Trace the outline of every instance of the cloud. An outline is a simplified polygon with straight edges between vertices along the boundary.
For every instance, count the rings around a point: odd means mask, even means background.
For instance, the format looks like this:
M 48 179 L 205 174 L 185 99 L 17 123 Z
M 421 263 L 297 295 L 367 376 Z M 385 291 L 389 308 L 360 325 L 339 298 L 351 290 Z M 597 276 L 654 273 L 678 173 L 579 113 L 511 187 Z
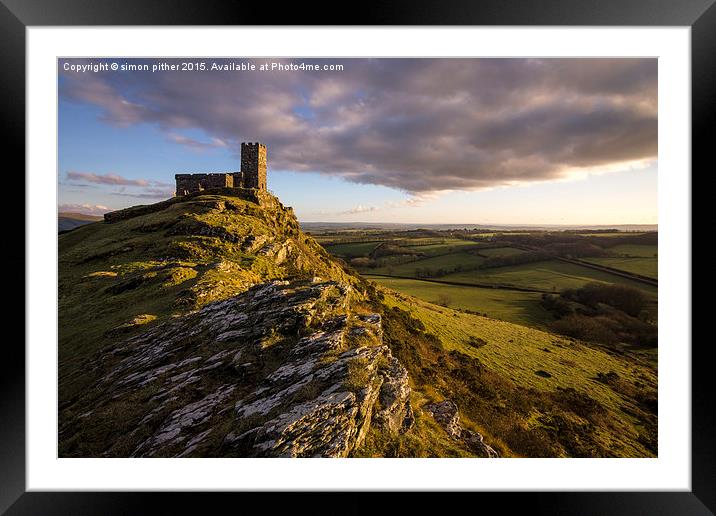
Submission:
M 339 215 L 348 215 L 366 213 L 376 211 L 380 208 L 373 206 L 365 206 L 360 204 L 355 207 L 351 209 L 336 213 Z
M 111 195 L 123 197 L 127 197 L 145 199 L 164 199 L 172 197 L 175 193 L 174 188 L 155 188 L 149 187 L 135 192 L 129 192 L 122 190 L 112 192 Z
M 90 172 L 66 171 L 66 179 L 70 181 L 84 181 L 88 183 L 106 185 L 139 186 L 139 187 L 160 186 L 170 186 L 172 185 L 158 181 L 142 179 L 129 179 L 116 174 L 98 174 Z M 83 186 L 85 185 L 77 184 L 74 186 Z
M 225 141 L 217 137 L 213 137 L 210 142 L 203 142 L 177 133 L 169 132 L 166 137 L 171 141 L 189 148 L 193 150 L 201 151 L 216 148 L 223 148 L 228 146 Z
M 101 215 L 112 210 L 106 206 L 97 204 L 96 205 L 86 204 L 60 204 L 58 207 L 58 213 L 66 212 L 79 213 L 91 215 Z
M 144 179 L 131 179 L 115 174 L 110 173 L 104 174 L 98 174 L 89 172 L 66 171 L 66 179 L 72 186 L 83 187 L 91 187 L 97 185 L 104 185 L 118 187 L 116 190 L 109 192 L 109 195 L 142 199 L 165 199 L 174 196 L 174 186 L 160 181 Z M 76 181 L 82 181 L 85 183 L 79 183 Z
M 416 194 L 410 196 L 406 199 L 399 201 L 392 201 L 387 203 L 387 208 L 419 207 L 427 202 L 432 201 L 438 198 L 440 194 L 439 192 L 430 192 L 426 193 Z
M 270 169 L 279 170 L 320 172 L 358 183 L 382 185 L 420 196 L 446 190 L 475 190 L 507 185 L 562 180 L 585 171 L 612 170 L 657 159 L 657 59 L 587 59 L 304 59 L 307 64 L 343 64 L 342 72 L 219 72 L 177 75 L 173 72 L 77 74 L 62 71 L 61 90 L 63 98 L 99 106 L 103 121 L 123 128 L 142 123 L 155 125 L 176 143 L 197 150 L 225 147 L 238 156 L 240 141 L 262 141 L 268 145 Z M 205 143 L 180 134 L 188 129 L 203 131 L 210 139 Z
M 440 195 L 436 193 L 413 195 L 401 201 L 387 201 L 381 206 L 359 204 L 351 209 L 340 211 L 322 211 L 314 212 L 314 215 L 320 215 L 324 216 L 329 215 L 333 216 L 337 215 L 339 216 L 361 214 L 400 208 L 408 208 L 420 206 L 429 201 L 436 199 Z

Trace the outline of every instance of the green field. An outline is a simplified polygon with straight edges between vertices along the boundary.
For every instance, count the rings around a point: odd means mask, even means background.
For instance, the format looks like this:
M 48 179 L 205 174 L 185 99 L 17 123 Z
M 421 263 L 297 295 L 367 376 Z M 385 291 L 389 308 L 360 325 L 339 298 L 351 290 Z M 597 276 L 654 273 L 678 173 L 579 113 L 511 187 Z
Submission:
M 586 232 L 588 233 L 577 233 L 581 236 L 592 237 L 622 237 L 637 236 L 645 233 L 633 232 L 612 232 L 596 233 L 592 233 Z
M 371 251 L 381 242 L 361 242 L 329 245 L 325 246 L 326 251 L 336 256 L 345 257 L 355 257 L 368 256 Z
M 417 253 L 421 253 L 430 256 L 448 253 L 454 251 L 452 250 L 459 251 L 462 247 L 469 246 L 476 246 L 475 242 L 457 239 L 452 239 L 437 243 L 407 245 L 401 246 L 404 248 Z
M 416 238 L 411 238 L 403 239 L 397 238 L 396 243 L 401 243 L 411 247 L 426 247 L 436 245 L 443 245 L 449 241 L 459 241 L 459 239 L 451 239 L 428 237 L 418 237 Z
M 656 297 L 657 288 L 609 273 L 570 263 L 554 260 L 550 260 L 515 266 L 481 269 L 451 274 L 441 277 L 440 280 L 465 283 L 506 285 L 550 291 L 560 291 L 571 288 L 579 288 L 587 283 L 595 281 L 608 283 L 623 284 L 638 288 Z
M 612 254 L 621 256 L 595 257 L 584 258 L 583 260 L 588 262 L 613 268 L 620 270 L 653 278 L 658 278 L 658 246 L 654 245 L 622 244 L 607 249 Z
M 587 262 L 605 266 L 631 273 L 658 279 L 658 263 L 657 258 L 621 257 L 592 257 L 583 259 Z
M 656 315 L 657 305 L 657 287 L 611 273 L 556 259 L 501 267 L 477 268 L 486 260 L 523 254 L 524 250 L 505 244 L 501 247 L 490 247 L 483 244 L 446 235 L 446 238 L 425 237 L 411 238 L 390 238 L 386 235 L 385 243 L 419 255 L 412 262 L 400 263 L 411 258 L 404 255 L 387 256 L 379 259 L 380 267 L 362 269 L 363 274 L 382 285 L 433 302 L 439 301 L 452 307 L 485 313 L 491 317 L 535 327 L 543 327 L 552 317 L 540 304 L 541 292 L 560 292 L 581 287 L 590 282 L 599 282 L 625 285 L 640 289 L 650 297 L 649 311 Z M 587 262 L 653 278 L 658 278 L 658 247 L 654 245 L 624 243 L 605 249 L 610 256 L 582 258 Z M 381 241 L 328 244 L 325 249 L 332 254 L 348 259 L 368 255 Z M 493 285 L 537 290 L 539 292 L 523 292 L 494 288 Z M 589 236 L 624 236 L 624 233 L 602 233 Z M 422 281 L 421 278 L 437 280 L 448 284 Z M 462 283 L 467 285 L 452 285 L 448 283 Z M 377 276 L 394 276 L 389 278 Z
M 467 253 L 456 252 L 456 253 L 427 258 L 407 263 L 376 268 L 368 271 L 369 273 L 393 275 L 398 276 L 416 276 L 418 269 L 423 269 L 427 268 L 435 270 L 440 269 L 453 269 L 458 266 L 467 267 L 475 267 L 484 261 L 484 258 Z
M 381 285 L 401 293 L 414 296 L 433 303 L 443 303 L 452 308 L 469 310 L 486 314 L 490 317 L 528 326 L 544 327 L 545 324 L 552 320 L 552 316 L 541 306 L 540 301 L 541 294 L 536 293 L 440 284 L 418 280 L 394 278 L 366 275 L 365 277 Z
M 494 248 L 480 249 L 479 253 L 487 257 L 493 257 L 512 256 L 522 254 L 526 251 L 517 248 L 505 247 L 501 247 L 499 248 Z
M 641 257 L 656 258 L 658 253 L 658 246 L 654 245 L 621 244 L 607 249 L 611 252 L 630 257 Z

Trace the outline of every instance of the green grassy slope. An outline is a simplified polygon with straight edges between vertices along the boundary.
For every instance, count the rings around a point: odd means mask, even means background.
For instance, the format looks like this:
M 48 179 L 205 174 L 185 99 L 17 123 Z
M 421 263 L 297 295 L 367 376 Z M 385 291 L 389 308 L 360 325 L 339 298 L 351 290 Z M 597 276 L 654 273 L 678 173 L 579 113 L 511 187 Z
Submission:
M 300 232 L 295 217 L 270 195 L 264 196 L 260 205 L 229 195 L 207 195 L 177 200 L 161 210 L 113 223 L 93 223 L 59 236 L 59 334 L 60 402 L 71 397 L 91 380 L 83 375 L 81 368 L 84 360 L 113 339 L 120 338 L 146 324 L 150 324 L 197 309 L 207 303 L 240 293 L 257 283 L 289 277 L 318 276 L 350 284 L 358 281 L 347 273 L 311 238 Z
M 438 400 L 449 392 L 460 408 L 462 414 L 508 456 L 654 456 L 656 444 L 656 371 L 646 360 L 511 323 L 460 312 L 382 289 L 385 305 L 407 314 L 423 324 L 425 333 L 436 337 L 449 358 L 438 359 L 433 366 L 427 358 L 431 354 L 424 350 L 420 361 L 411 361 L 411 349 L 393 351 L 403 359 L 416 381 L 417 396 Z M 473 376 L 447 374 L 456 355 L 476 360 L 473 367 L 483 372 Z M 420 385 L 420 378 L 431 377 L 429 385 Z
M 418 280 L 372 276 L 368 274 L 365 277 L 381 285 L 401 293 L 407 294 L 437 304 L 445 304 L 451 308 L 474 311 L 486 314 L 494 318 L 529 326 L 543 327 L 553 319 L 550 313 L 540 305 L 541 294 L 537 293 L 441 284 Z

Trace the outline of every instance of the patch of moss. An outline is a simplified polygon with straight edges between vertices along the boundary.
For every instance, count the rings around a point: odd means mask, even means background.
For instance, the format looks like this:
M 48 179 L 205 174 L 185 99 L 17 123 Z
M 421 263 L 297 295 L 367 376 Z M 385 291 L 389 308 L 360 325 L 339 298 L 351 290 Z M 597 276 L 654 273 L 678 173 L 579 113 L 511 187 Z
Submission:
M 344 387 L 353 392 L 359 392 L 366 386 L 371 375 L 368 366 L 367 360 L 363 358 L 356 358 L 349 361 L 347 366 L 348 370 L 344 382 Z
M 161 286 L 165 288 L 176 286 L 196 277 L 198 273 L 194 268 L 188 267 L 175 267 L 168 269 L 165 273 L 165 278 Z

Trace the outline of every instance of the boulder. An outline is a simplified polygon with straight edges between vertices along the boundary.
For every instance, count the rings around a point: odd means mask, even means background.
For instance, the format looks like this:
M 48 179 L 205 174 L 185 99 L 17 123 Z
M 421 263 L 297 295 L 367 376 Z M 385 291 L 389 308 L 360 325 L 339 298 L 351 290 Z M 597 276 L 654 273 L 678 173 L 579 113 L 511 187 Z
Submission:
M 457 404 L 450 400 L 445 400 L 441 402 L 430 403 L 423 406 L 423 409 L 430 413 L 436 421 L 443 427 L 450 437 L 456 440 L 461 441 L 474 453 L 479 457 L 492 458 L 496 458 L 500 456 L 494 449 L 484 442 L 483 436 L 479 433 L 465 428 L 461 426 Z

